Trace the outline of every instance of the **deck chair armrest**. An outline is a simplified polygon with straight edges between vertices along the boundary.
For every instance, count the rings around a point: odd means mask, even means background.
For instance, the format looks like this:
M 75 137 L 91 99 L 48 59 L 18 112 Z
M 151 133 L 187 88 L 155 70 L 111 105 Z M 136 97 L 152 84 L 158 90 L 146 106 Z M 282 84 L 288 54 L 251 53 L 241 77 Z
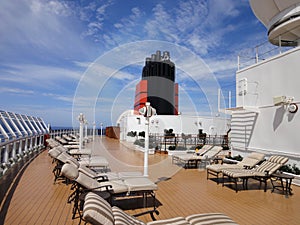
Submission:
M 247 165 L 243 165 L 244 170 L 245 169 L 249 169 L 248 170 L 252 168 L 251 166 Z
M 269 176 L 270 174 L 268 170 L 265 170 L 265 176 Z
M 98 182 L 102 182 L 109 181 L 108 176 L 106 175 L 100 175 L 93 178 L 97 179 Z
M 112 189 L 112 185 L 102 185 L 104 186 L 100 186 L 93 188 L 86 188 L 85 191 L 91 191 L 101 188 L 105 188 L 107 192 L 108 191 Z

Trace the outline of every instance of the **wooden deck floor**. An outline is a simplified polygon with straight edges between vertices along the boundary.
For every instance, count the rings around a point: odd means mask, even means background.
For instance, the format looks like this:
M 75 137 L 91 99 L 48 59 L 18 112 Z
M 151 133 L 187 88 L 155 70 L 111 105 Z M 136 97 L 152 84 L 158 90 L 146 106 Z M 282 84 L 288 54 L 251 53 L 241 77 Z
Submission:
M 160 213 L 157 219 L 163 219 L 178 216 L 185 216 L 196 213 L 221 212 L 228 215 L 239 224 L 300 224 L 300 216 L 299 212 L 300 202 L 300 187 L 293 186 L 293 195 L 287 198 L 279 192 L 272 193 L 269 188 L 266 193 L 262 190 L 258 190 L 259 185 L 256 181 L 250 182 L 249 190 L 245 191 L 241 191 L 237 193 L 229 187 L 218 185 L 212 180 L 206 180 L 206 174 L 205 170 L 192 169 L 184 169 L 172 164 L 170 158 L 166 155 L 157 154 L 149 156 L 149 178 L 158 183 L 159 190 L 155 193 L 159 204 L 158 209 Z M 71 219 L 71 213 L 72 205 L 67 203 L 67 198 L 70 192 L 70 187 L 62 182 L 53 183 L 53 178 L 51 160 L 46 150 L 35 159 L 31 163 L 25 170 L 11 199 L 4 221 L 4 225 L 29 224 L 78 224 L 79 219 Z M 98 139 L 87 147 L 94 147 L 94 155 L 103 155 L 109 159 L 112 171 L 118 171 L 143 170 L 143 153 L 129 149 L 115 140 L 103 138 L 102 140 Z M 147 215 L 139 218 L 144 221 L 151 221 L 151 217 Z M 142 211 L 142 209 L 128 210 L 131 215 Z

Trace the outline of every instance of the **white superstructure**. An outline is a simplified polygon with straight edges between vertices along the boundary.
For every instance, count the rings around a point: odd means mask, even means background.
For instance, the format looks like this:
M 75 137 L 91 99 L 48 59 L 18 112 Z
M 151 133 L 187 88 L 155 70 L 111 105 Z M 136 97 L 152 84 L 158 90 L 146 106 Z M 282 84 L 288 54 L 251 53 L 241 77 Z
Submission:
M 253 151 L 263 152 L 267 154 L 280 154 L 287 155 L 290 159 L 290 163 L 300 165 L 300 150 L 298 141 L 300 128 L 300 112 L 298 109 L 300 102 L 300 93 L 299 89 L 300 81 L 300 47 L 298 46 L 283 53 L 279 50 L 277 55 L 259 62 L 248 67 L 238 70 L 236 74 L 236 108 L 228 110 L 232 112 L 231 129 L 231 143 L 233 151 L 243 154 L 244 152 Z M 291 0 L 287 1 L 271 0 L 265 1 L 251 0 L 251 6 L 255 14 L 264 24 L 267 28 L 270 42 L 279 46 L 295 46 L 299 44 L 300 28 L 300 0 Z
M 166 130 L 172 129 L 174 134 L 195 134 L 195 135 L 199 134 L 199 130 L 208 135 L 226 135 L 229 129 L 230 125 L 229 119 L 218 117 L 203 117 L 183 115 L 155 115 L 150 118 L 149 123 L 149 133 L 153 135 L 157 134 L 163 136 L 165 128 Z M 141 115 L 135 115 L 133 110 L 128 110 L 119 117 L 117 123 L 120 127 L 120 140 L 125 140 L 129 141 L 130 138 L 127 134 L 132 131 L 137 133 L 145 131 L 145 118 Z

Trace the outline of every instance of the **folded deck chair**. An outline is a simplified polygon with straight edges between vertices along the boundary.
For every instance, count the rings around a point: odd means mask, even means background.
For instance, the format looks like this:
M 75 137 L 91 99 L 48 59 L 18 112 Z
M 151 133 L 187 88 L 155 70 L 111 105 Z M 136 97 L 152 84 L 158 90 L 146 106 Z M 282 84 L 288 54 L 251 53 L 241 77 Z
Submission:
M 186 157 L 184 156 L 190 157 L 194 155 L 194 154 L 197 155 L 202 155 L 206 153 L 208 151 L 214 146 L 210 145 L 204 145 L 199 151 L 197 154 L 194 150 L 193 152 L 185 151 L 181 153 L 174 153 L 172 156 L 172 163 L 178 162 L 176 163 L 180 162 L 180 157 Z
M 50 138 L 46 140 L 47 143 L 50 148 L 53 148 L 58 146 L 61 145 L 60 143 L 55 140 L 51 138 Z
M 74 142 L 78 144 L 79 144 L 79 141 L 76 137 L 76 139 L 68 135 L 63 135 L 61 136 L 69 142 Z
M 69 161 L 73 162 L 75 164 L 79 163 L 78 164 L 83 166 L 95 168 L 99 168 L 103 171 L 107 171 L 109 167 L 109 163 L 108 162 L 104 157 L 98 156 L 93 156 L 89 159 L 83 160 L 84 161 L 79 161 L 70 155 L 66 152 L 59 150 L 59 146 L 57 149 L 57 147 L 48 151 L 48 153 L 53 160 L 56 164 L 52 171 L 54 175 L 54 184 L 58 179 L 63 178 L 61 175 L 61 169 L 63 165 Z
M 59 161 L 65 164 L 68 159 L 73 159 L 78 160 L 78 162 L 82 165 L 92 168 L 99 168 L 103 170 L 107 171 L 109 164 L 106 158 L 102 156 L 95 156 L 87 157 L 83 157 L 79 159 L 75 159 L 73 156 L 68 153 L 68 151 L 63 151 L 61 147 L 56 147 L 50 150 L 49 150 L 48 154 Z
M 78 168 L 79 171 L 86 174 L 88 176 L 99 181 L 103 181 L 116 180 L 120 179 L 123 180 L 127 178 L 142 177 L 143 177 L 143 174 L 141 172 L 137 171 L 133 171 L 115 172 L 97 172 L 89 167 L 85 166 L 87 165 L 82 164 L 76 160 L 75 160 L 71 158 L 67 160 L 65 162 L 73 165 Z
M 236 192 L 238 191 L 237 184 L 239 180 L 242 180 L 242 184 L 244 189 L 247 189 L 247 183 L 249 178 L 252 178 L 260 181 L 260 185 L 263 181 L 264 185 L 264 190 L 266 193 L 267 185 L 267 180 L 270 179 L 271 175 L 277 171 L 279 169 L 285 164 L 287 163 L 288 159 L 287 157 L 279 156 L 276 155 L 272 156 L 268 159 L 258 166 L 250 170 L 248 169 L 234 168 L 230 168 L 222 170 L 223 178 L 223 187 L 225 182 L 225 177 L 227 177 L 229 182 L 233 181 L 235 184 L 235 188 Z
M 169 219 L 153 221 L 145 223 L 130 215 L 126 213 L 121 209 L 115 206 L 111 207 L 109 203 L 99 196 L 94 193 L 90 192 L 85 196 L 85 200 L 83 208 L 83 219 L 87 222 L 93 225 L 165 225 L 170 224 L 179 225 L 206 225 L 213 224 L 226 225 L 224 224 L 230 225 L 237 224 L 230 218 L 227 215 L 220 213 L 194 214 L 187 217 L 177 217 Z
M 92 153 L 91 149 L 83 149 L 79 150 L 79 148 L 69 148 L 68 146 L 59 144 L 60 145 L 54 147 L 57 148 L 59 150 L 63 152 L 68 152 L 68 154 L 72 155 L 74 157 L 80 158 L 85 157 L 89 157 Z
M 244 157 L 242 161 L 241 161 L 236 164 L 215 164 L 209 165 L 206 167 L 207 171 L 207 179 L 209 178 L 209 174 L 217 177 L 217 183 L 219 183 L 219 175 L 224 169 L 239 168 L 252 169 L 252 168 L 263 160 L 265 156 L 264 154 L 255 152 L 253 152 L 248 155 L 249 156 Z
M 212 159 L 213 161 L 217 155 L 221 152 L 223 148 L 220 146 L 215 146 L 213 147 L 207 151 L 202 155 L 192 154 L 194 155 L 188 156 L 187 155 L 179 156 L 180 163 L 181 162 L 184 166 L 185 168 L 189 168 L 190 166 L 190 165 L 194 164 L 197 169 L 199 163 L 204 163 L 206 168 L 206 165 L 211 163 Z
M 63 138 L 59 136 L 56 136 L 55 139 L 56 140 L 62 145 L 70 150 L 71 149 L 79 149 L 79 143 L 77 142 L 72 141 L 70 142 Z
M 53 149 L 55 149 L 62 152 L 62 153 L 66 153 L 74 157 L 79 160 L 81 164 L 91 168 L 97 168 L 101 167 L 102 169 L 107 170 L 109 165 L 107 160 L 105 157 L 101 156 L 91 156 L 91 151 L 90 149 L 76 150 L 69 150 L 63 146 L 58 146 Z M 81 156 L 83 157 L 78 157 Z
M 62 139 L 59 137 L 57 137 L 54 139 L 51 138 L 46 140 L 46 141 L 51 148 L 59 146 L 63 146 L 69 150 L 72 149 L 78 149 L 79 147 L 79 145 L 78 144 L 70 143 L 66 142 L 66 140 L 59 141 L 56 139 Z
M 125 197 L 133 195 L 137 196 L 138 195 L 147 198 L 147 196 L 151 196 L 153 200 L 153 210 L 149 210 L 141 214 L 149 213 L 154 219 L 154 213 L 158 214 L 156 207 L 155 201 L 156 201 L 154 192 L 158 189 L 157 185 L 149 179 L 145 177 L 127 178 L 123 180 L 115 180 L 99 182 L 95 179 L 92 178 L 81 172 L 74 165 L 66 163 L 68 164 L 64 164 L 61 171 L 63 176 L 74 182 L 76 186 L 75 192 L 72 193 L 72 199 L 74 200 L 73 219 L 77 211 L 81 217 L 79 205 L 80 205 L 80 196 L 85 195 L 88 191 L 108 192 L 110 195 L 110 202 L 113 202 L 114 197 Z

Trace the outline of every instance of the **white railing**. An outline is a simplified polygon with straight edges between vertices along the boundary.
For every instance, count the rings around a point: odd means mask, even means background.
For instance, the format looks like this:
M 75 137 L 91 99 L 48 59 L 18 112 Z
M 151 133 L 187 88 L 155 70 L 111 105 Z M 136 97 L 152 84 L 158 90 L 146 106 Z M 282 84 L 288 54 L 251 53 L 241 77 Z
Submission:
M 0 143 L 0 175 L 2 175 L 10 168 L 16 163 L 24 158 L 29 156 L 36 152 L 37 152 L 44 148 L 44 134 L 39 134 L 41 135 L 37 135 L 19 138 Z
M 17 138 L 0 142 L 0 177 L 13 166 L 18 162 L 24 159 L 28 160 L 38 153 L 47 146 L 45 144 L 45 139 L 49 138 L 53 138 L 56 136 L 61 136 L 65 134 L 78 134 L 78 129 L 58 129 L 56 130 L 51 130 L 49 134 L 39 134 L 25 137 Z
M 295 48 L 300 41 L 299 38 L 289 42 L 291 46 L 282 46 L 285 45 L 281 43 L 281 35 L 283 36 L 286 34 L 284 33 L 274 39 L 278 39 L 279 43 L 278 46 L 276 46 L 267 41 L 258 45 L 254 47 L 242 50 L 238 55 L 237 61 L 238 70 L 242 69 L 265 60 L 282 53 L 287 51 L 291 49 L 291 48 Z M 299 26 L 294 28 L 295 30 L 299 30 Z M 290 32 L 292 31 L 288 31 L 286 32 Z

